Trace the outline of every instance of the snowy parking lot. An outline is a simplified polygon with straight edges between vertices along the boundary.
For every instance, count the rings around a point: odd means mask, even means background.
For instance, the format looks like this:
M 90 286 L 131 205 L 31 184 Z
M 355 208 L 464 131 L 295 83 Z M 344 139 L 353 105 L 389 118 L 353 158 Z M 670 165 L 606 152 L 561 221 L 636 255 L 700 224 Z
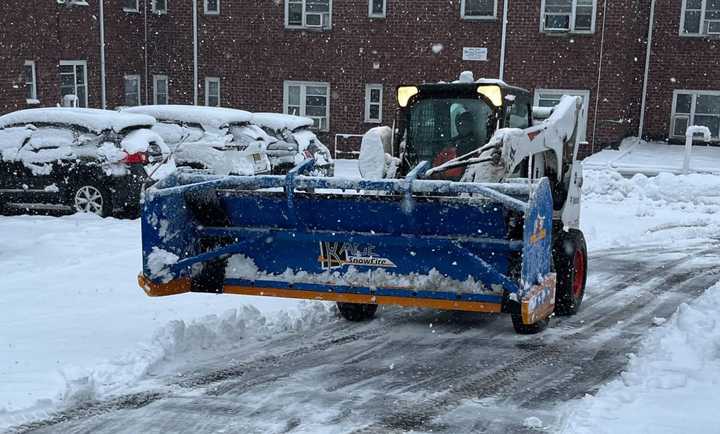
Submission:
M 507 317 L 458 315 L 385 307 L 375 322 L 357 325 L 338 321 L 333 305 L 264 298 L 194 294 L 163 298 L 148 298 L 138 286 L 136 277 L 141 268 L 139 221 L 80 215 L 57 217 L 17 215 L 0 218 L 0 307 L 0 430 L 51 432 L 428 432 L 521 431 L 614 432 L 704 432 L 716 430 L 712 410 L 719 402 L 715 392 L 720 381 L 720 324 L 717 320 L 720 292 L 720 176 L 701 175 L 624 178 L 610 171 L 586 173 L 582 222 L 591 255 L 586 304 L 578 317 L 554 321 L 540 339 L 515 336 Z M 336 171 L 343 176 L 358 176 L 354 162 L 338 160 Z M 666 411 L 668 401 L 679 403 L 678 411 Z

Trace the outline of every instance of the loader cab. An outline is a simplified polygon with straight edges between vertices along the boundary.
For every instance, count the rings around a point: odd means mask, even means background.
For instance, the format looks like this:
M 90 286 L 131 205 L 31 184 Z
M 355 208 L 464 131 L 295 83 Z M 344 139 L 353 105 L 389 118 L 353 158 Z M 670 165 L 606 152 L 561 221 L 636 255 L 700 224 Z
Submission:
M 529 93 L 523 89 L 509 86 L 499 81 L 481 80 L 473 83 L 434 84 L 399 86 L 397 90 L 399 108 L 397 122 L 398 127 L 396 143 L 400 142 L 401 174 L 405 174 L 422 161 L 430 161 L 433 167 L 477 149 L 488 142 L 497 129 L 506 127 L 527 128 L 531 123 L 531 109 Z M 458 168 L 442 173 L 442 179 L 459 180 L 464 172 L 464 168 Z

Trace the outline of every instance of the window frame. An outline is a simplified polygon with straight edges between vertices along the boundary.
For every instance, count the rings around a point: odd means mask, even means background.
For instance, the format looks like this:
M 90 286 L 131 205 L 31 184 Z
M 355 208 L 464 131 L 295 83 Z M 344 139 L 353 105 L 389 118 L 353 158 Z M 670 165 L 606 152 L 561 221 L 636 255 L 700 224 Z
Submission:
M 384 90 L 382 84 L 366 84 L 365 91 L 365 123 L 375 123 L 379 124 L 382 123 L 383 115 L 383 110 Z M 380 90 L 380 100 L 377 102 L 371 102 L 371 96 L 372 90 Z M 372 105 L 378 105 L 379 107 L 378 115 L 379 115 L 377 119 L 373 119 L 370 114 Z
M 708 33 L 705 26 L 706 22 L 707 0 L 701 0 L 700 19 L 700 29 L 699 33 L 690 33 L 684 31 L 686 14 L 687 12 L 687 0 L 682 0 L 681 7 L 681 11 L 679 27 L 679 36 L 683 37 L 698 38 L 720 38 L 720 33 Z
M 329 5 L 328 16 L 328 22 L 326 25 L 316 26 L 307 26 L 306 22 L 307 12 L 306 10 L 307 6 L 307 0 L 284 0 L 284 11 L 285 15 L 284 24 L 286 29 L 300 29 L 304 30 L 327 31 L 332 30 L 333 14 L 333 0 L 328 0 Z M 290 24 L 289 19 L 289 9 L 290 1 L 297 3 L 302 2 L 302 25 Z
M 167 75 L 159 74 L 155 74 L 157 75 L 153 75 L 153 104 L 158 106 L 158 88 L 157 84 L 159 80 L 165 80 L 165 102 L 161 104 L 169 104 L 169 80 Z
M 222 107 L 221 98 L 221 81 L 220 77 L 205 77 L 205 106 L 210 107 Z M 210 94 L 209 90 L 210 86 L 210 83 L 217 83 L 217 99 L 218 101 L 217 105 L 210 105 Z
M 461 0 L 461 18 L 464 20 L 497 20 L 498 0 L 493 0 L 494 3 L 493 8 L 493 16 L 484 16 L 466 15 L 466 0 Z
M 703 96 L 703 95 L 720 97 L 720 90 L 699 90 L 677 89 L 673 91 L 673 94 L 671 112 L 670 127 L 668 137 L 685 139 L 685 133 L 682 135 L 675 135 L 675 124 L 678 118 L 682 118 L 687 119 L 687 126 L 696 125 L 695 120 L 698 96 Z M 690 112 L 689 114 L 682 113 L 678 114 L 677 109 L 677 99 L 680 94 L 686 94 L 692 96 Z M 715 116 L 720 118 L 720 110 L 717 115 L 712 114 L 702 113 L 703 116 Z M 718 136 L 712 136 L 712 139 L 720 139 L 720 131 Z
M 139 13 L 140 11 L 139 4 L 139 0 L 134 0 L 135 6 L 134 8 L 128 8 L 124 6 L 122 8 L 123 12 L 132 13 Z
M 127 99 L 126 84 L 129 79 L 135 79 L 137 83 L 137 98 L 138 106 L 142 105 L 141 90 L 142 86 L 141 85 L 141 74 L 125 74 L 123 77 L 123 105 L 129 107 L 133 107 L 127 104 Z
M 203 11 L 204 15 L 218 16 L 221 12 L 221 0 L 215 0 L 217 3 L 217 8 L 216 10 L 212 10 L 208 9 L 208 1 L 210 0 L 203 0 Z
M 383 9 L 382 13 L 377 13 L 373 12 L 373 1 L 375 0 L 368 0 L 368 17 L 371 18 L 386 18 L 387 16 L 387 0 L 382 0 L 383 4 Z
M 25 77 L 25 67 L 30 66 L 32 73 L 32 79 L 31 96 L 26 95 L 26 103 L 31 104 L 38 100 L 37 87 L 37 74 L 35 61 L 31 60 L 25 60 L 23 66 L 23 74 Z M 25 82 L 25 88 L 29 84 L 26 80 Z
M 312 128 L 322 132 L 326 132 L 330 131 L 330 114 L 331 92 L 331 87 L 329 82 L 298 81 L 290 80 L 285 80 L 283 83 L 283 114 L 289 114 L 288 105 L 289 107 L 289 88 L 293 86 L 300 86 L 300 95 L 299 116 L 315 119 L 316 117 L 305 115 L 307 103 L 306 98 L 306 91 L 307 87 L 325 87 L 327 91 L 326 99 L 325 124 L 325 129 L 321 126 L 317 128 Z
M 589 35 L 594 34 L 596 30 L 597 10 L 597 0 L 592 0 L 592 5 L 593 7 L 591 21 L 591 30 L 575 30 L 575 24 L 577 16 L 577 0 L 571 0 L 571 8 L 569 27 L 567 30 L 561 29 L 546 29 L 545 25 L 546 21 L 546 0 L 541 0 L 540 32 L 546 34 L 570 34 Z
M 164 9 L 159 9 L 157 8 L 157 4 L 158 0 L 152 0 L 151 8 L 153 13 L 157 15 L 164 15 L 168 13 L 168 0 L 162 0 L 166 3 Z
M 578 96 L 583 98 L 582 112 L 581 116 L 584 116 L 585 120 L 582 133 L 578 139 L 581 142 L 587 142 L 589 120 L 588 116 L 591 93 L 591 90 L 587 89 L 564 89 L 542 88 L 538 88 L 534 90 L 533 101 L 533 106 L 539 106 L 539 102 L 542 94 L 562 97 L 563 95 Z
M 87 69 L 87 60 L 60 60 L 58 64 L 60 77 L 63 74 L 60 70 L 62 66 L 73 66 L 74 86 L 74 95 L 77 96 L 78 83 L 77 82 L 77 66 L 83 66 L 83 78 L 85 90 L 85 95 L 84 106 L 79 107 L 88 107 L 89 95 L 89 87 L 87 79 L 88 72 Z M 61 84 L 60 88 L 63 86 Z M 61 82 L 62 84 L 62 77 Z

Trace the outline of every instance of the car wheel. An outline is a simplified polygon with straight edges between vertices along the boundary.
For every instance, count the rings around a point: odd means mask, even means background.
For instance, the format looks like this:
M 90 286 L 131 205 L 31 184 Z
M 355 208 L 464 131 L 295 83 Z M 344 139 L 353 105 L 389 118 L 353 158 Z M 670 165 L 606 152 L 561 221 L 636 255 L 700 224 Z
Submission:
M 112 206 L 110 194 L 106 189 L 98 185 L 92 184 L 82 184 L 75 188 L 71 198 L 72 201 L 71 205 L 76 212 L 90 213 L 95 214 L 101 217 L 109 217 L 112 213 Z

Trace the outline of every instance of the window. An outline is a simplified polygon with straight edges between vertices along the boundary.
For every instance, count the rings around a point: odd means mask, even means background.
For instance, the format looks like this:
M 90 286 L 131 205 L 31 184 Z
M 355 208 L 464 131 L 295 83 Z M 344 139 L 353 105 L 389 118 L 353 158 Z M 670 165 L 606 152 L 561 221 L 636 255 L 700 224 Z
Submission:
M 204 0 L 204 14 L 207 15 L 219 15 L 220 13 L 220 0 Z
M 140 75 L 125 75 L 124 78 L 124 106 L 136 106 L 140 105 Z
M 168 104 L 169 99 L 168 94 L 168 77 L 165 75 L 153 75 L 153 104 Z
M 365 107 L 365 123 L 381 123 L 382 121 L 383 86 L 379 84 L 366 84 Z
M 682 5 L 682 14 L 680 35 L 692 36 L 713 35 L 720 35 L 720 0 L 683 0 Z
M 284 113 L 289 114 L 308 117 L 314 120 L 314 127 L 322 131 L 328 131 L 329 127 L 329 99 L 330 87 L 328 83 L 310 82 L 300 82 L 286 81 L 284 84 Z
M 496 19 L 497 0 L 461 0 L 461 16 L 466 19 Z
M 382 18 L 386 17 L 387 0 L 369 0 L 369 17 L 378 18 Z
M 167 0 L 152 0 L 152 9 L 153 13 L 160 14 L 158 15 L 167 13 Z
M 37 101 L 36 70 L 34 61 L 25 61 L 24 66 L 24 79 L 26 91 L 26 98 L 28 101 L 28 103 Z
M 541 31 L 546 32 L 562 32 L 585 33 L 593 33 L 595 28 L 596 0 L 543 0 L 542 5 Z
M 139 12 L 139 9 L 138 0 L 122 0 L 121 2 L 123 10 L 123 11 L 128 12 Z
M 671 123 L 671 137 L 684 137 L 688 127 L 693 125 L 709 127 L 713 138 L 720 138 L 720 91 L 691 91 L 679 90 L 674 92 L 673 101 L 673 107 Z
M 77 103 L 79 107 L 88 107 L 87 76 L 87 61 L 60 61 L 60 88 L 61 96 L 74 95 L 77 97 Z
M 285 25 L 289 28 L 304 28 L 329 29 L 331 26 L 331 0 L 285 0 Z
M 220 79 L 215 77 L 207 77 L 205 80 L 205 105 L 207 106 L 220 107 Z
M 534 104 L 535 106 L 544 107 L 553 107 L 557 105 L 563 95 L 577 96 L 582 98 L 583 103 L 579 129 L 578 134 L 578 140 L 582 142 L 587 141 L 587 118 L 590 96 L 590 90 L 570 90 L 548 89 L 537 89 L 535 93 Z

